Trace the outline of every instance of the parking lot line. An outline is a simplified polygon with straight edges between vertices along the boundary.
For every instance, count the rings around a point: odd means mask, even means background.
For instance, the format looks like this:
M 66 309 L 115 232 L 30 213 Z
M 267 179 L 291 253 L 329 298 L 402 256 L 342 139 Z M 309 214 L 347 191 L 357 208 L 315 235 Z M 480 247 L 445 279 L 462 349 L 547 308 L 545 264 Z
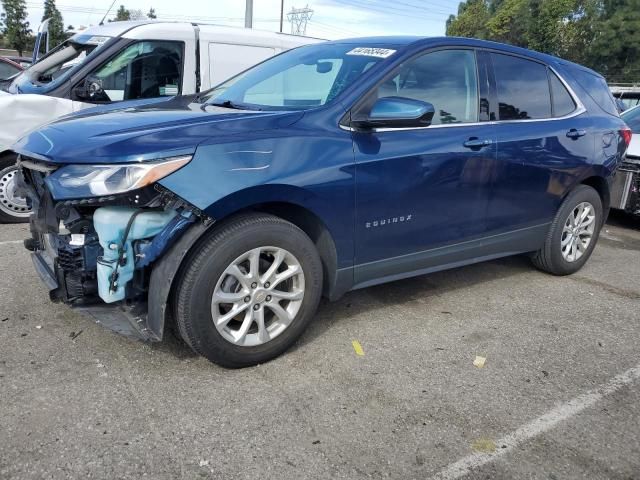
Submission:
M 458 479 L 468 474 L 474 469 L 487 464 L 508 453 L 516 448 L 521 444 L 555 427 L 560 423 L 573 417 L 610 395 L 640 379 L 640 364 L 611 379 L 608 383 L 574 398 L 569 401 L 558 406 L 495 442 L 497 447 L 496 451 L 492 453 L 475 453 L 463 458 L 448 466 L 432 477 L 433 480 L 451 480 Z

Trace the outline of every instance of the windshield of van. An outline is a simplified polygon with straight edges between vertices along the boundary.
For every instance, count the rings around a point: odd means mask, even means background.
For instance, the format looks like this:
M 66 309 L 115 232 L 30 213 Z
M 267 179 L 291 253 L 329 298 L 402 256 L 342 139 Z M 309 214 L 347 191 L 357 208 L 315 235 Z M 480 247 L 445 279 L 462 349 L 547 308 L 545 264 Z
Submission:
M 38 74 L 31 77 L 32 81 L 39 83 L 48 83 L 58 78 L 73 67 L 83 61 L 91 52 L 97 48 L 97 45 L 92 45 L 73 43 L 69 42 L 56 52 L 48 56 L 32 66 L 32 73 Z
M 79 35 L 74 37 L 59 45 L 19 75 L 14 80 L 14 84 L 25 85 L 25 82 L 35 85 L 42 86 L 56 83 L 56 81 L 61 80 L 78 65 L 84 61 L 86 57 L 90 55 L 111 38 L 109 37 L 100 37 L 85 35 Z
M 364 74 L 369 68 L 395 53 L 395 49 L 362 47 L 352 44 L 316 44 L 291 50 L 268 60 L 250 69 L 215 88 L 203 97 L 206 104 L 232 108 L 262 110 L 300 110 L 321 106 L 329 103 Z

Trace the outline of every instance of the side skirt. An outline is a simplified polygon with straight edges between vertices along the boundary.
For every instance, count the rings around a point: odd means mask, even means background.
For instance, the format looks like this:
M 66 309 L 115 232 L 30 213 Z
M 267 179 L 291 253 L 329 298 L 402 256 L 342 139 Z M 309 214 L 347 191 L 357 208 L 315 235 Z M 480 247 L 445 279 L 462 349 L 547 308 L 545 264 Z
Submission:
M 354 286 L 350 289 L 354 290 L 392 281 L 463 266 L 499 258 L 538 250 L 544 243 L 550 224 L 547 223 L 469 241 L 382 260 L 362 264 L 354 266 Z

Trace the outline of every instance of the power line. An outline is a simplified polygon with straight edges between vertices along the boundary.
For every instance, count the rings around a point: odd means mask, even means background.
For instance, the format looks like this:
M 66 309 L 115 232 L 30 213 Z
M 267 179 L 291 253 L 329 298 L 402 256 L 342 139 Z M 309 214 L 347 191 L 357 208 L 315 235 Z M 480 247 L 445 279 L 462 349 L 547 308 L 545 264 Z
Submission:
M 341 34 L 346 33 L 352 35 L 359 35 L 359 32 L 331 25 L 315 20 L 310 20 L 309 23 L 310 25 L 315 26 L 321 29 L 328 31 Z
M 400 12 L 406 13 L 414 16 L 417 11 L 428 15 L 433 12 L 445 14 L 450 14 L 456 11 L 449 8 L 443 5 L 425 5 L 419 6 L 396 0 L 394 0 L 393 7 L 388 8 L 396 9 Z M 387 8 L 387 3 L 381 3 L 375 0 L 357 0 L 369 4 L 375 4 L 377 8 Z
M 383 9 L 384 7 L 373 6 L 370 4 L 362 3 L 364 0 L 342 0 L 341 4 L 344 5 L 346 4 L 361 10 L 368 10 L 387 15 L 393 15 L 407 18 L 427 20 L 434 20 L 434 17 L 438 17 L 449 16 L 448 12 L 435 13 L 428 17 L 416 14 L 412 14 L 408 12 L 396 11 L 392 9 Z

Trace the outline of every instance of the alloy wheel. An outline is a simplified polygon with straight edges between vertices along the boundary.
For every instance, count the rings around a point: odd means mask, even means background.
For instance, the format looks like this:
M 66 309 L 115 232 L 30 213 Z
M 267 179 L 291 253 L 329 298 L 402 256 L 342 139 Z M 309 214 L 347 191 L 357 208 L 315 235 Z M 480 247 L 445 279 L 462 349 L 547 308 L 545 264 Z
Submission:
M 300 263 L 293 254 L 282 248 L 266 246 L 248 251 L 236 258 L 225 270 L 217 281 L 211 300 L 211 308 L 214 325 L 224 339 L 237 346 L 258 346 L 273 340 L 290 326 L 301 307 L 305 290 L 305 276 Z
M 596 213 L 592 204 L 588 202 L 582 202 L 575 207 L 569 215 L 564 225 L 561 238 L 561 246 L 563 258 L 568 262 L 574 262 L 580 259 L 588 249 L 592 241 L 595 230 L 596 220 Z

